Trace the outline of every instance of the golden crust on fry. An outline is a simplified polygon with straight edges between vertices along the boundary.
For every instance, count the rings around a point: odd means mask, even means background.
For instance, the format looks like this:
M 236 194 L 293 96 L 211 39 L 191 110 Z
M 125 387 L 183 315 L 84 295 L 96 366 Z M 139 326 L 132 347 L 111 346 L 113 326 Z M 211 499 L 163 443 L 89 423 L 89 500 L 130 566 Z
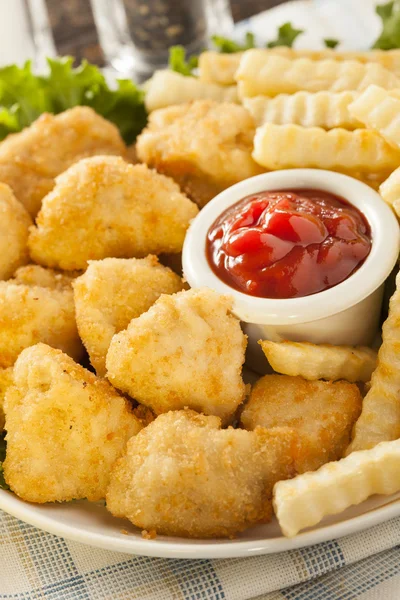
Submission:
M 8 367 L 13 365 L 22 350 L 39 342 L 43 342 L 62 350 L 77 360 L 81 359 L 83 352 L 83 347 L 78 335 L 75 318 L 75 312 L 72 288 L 54 289 L 37 286 L 19 284 L 11 281 L 7 282 L 0 282 L 0 367 Z
M 162 295 L 148 311 L 132 321 L 126 330 L 115 335 L 111 342 L 106 361 L 108 379 L 118 388 L 129 394 L 141 403 L 150 407 L 156 414 L 187 407 L 207 414 L 220 416 L 225 422 L 230 419 L 244 398 L 245 388 L 241 374 L 247 340 L 242 332 L 238 320 L 230 314 L 231 302 L 229 297 L 219 295 L 209 288 L 179 292 L 171 296 Z
M 302 474 L 289 481 L 280 481 L 275 485 L 273 502 L 276 515 L 284 535 L 292 538 L 302 529 L 315 525 L 328 515 L 337 514 L 354 505 L 361 503 L 370 496 L 376 494 L 392 494 L 400 490 L 400 440 L 382 443 L 370 450 L 355 452 L 342 460 L 324 465 L 316 472 Z
M 376 85 L 371 85 L 348 107 L 351 115 L 363 123 L 366 127 L 375 131 L 381 135 L 388 143 L 396 149 L 400 149 L 400 127 L 398 117 L 400 109 L 400 94 L 399 90 L 387 90 Z
M 39 265 L 31 264 L 18 268 L 11 281 L 12 283 L 21 284 L 29 286 L 38 286 L 46 288 L 62 290 L 69 289 L 70 291 L 72 282 L 79 272 L 73 273 L 67 273 L 46 268 Z
M 7 441 L 6 459 L 3 464 L 5 479 L 13 491 L 24 500 L 41 503 L 86 498 L 94 502 L 104 497 L 112 466 L 124 450 L 127 440 L 141 429 L 141 424 L 134 415 L 127 400 L 120 396 L 108 382 L 95 376 L 61 352 L 42 343 L 22 351 L 14 367 L 14 385 L 8 389 L 4 406 L 6 415 Z
M 148 126 L 138 138 L 137 149 L 139 158 L 148 165 L 174 178 L 186 193 L 201 206 L 205 204 L 219 192 L 233 184 L 263 171 L 254 161 L 251 156 L 255 129 L 252 118 L 242 106 L 226 103 L 220 103 L 204 100 L 154 111 L 150 116 Z
M 186 231 L 192 218 L 196 216 L 198 209 L 179 189 L 175 182 L 149 169 L 144 165 L 131 165 L 119 157 L 103 156 L 86 159 L 74 165 L 57 178 L 55 188 L 43 201 L 43 205 L 37 219 L 37 228 L 32 228 L 29 239 L 29 246 L 33 260 L 45 266 L 54 267 L 66 270 L 85 269 L 89 260 L 97 260 L 108 257 L 128 258 L 145 256 L 150 253 L 172 252 L 177 253 L 181 251 Z
M 326 379 L 332 381 L 343 379 L 352 382 L 366 382 L 370 381 L 372 373 L 376 367 L 377 355 L 373 350 L 367 347 L 336 346 L 327 344 L 314 344 L 306 342 L 293 342 L 289 341 L 275 342 L 265 340 L 259 342 L 270 365 L 276 372 L 292 376 L 300 376 L 308 380 Z
M 271 513 L 270 499 L 272 487 L 277 480 L 289 477 L 293 474 L 293 442 L 295 435 L 291 430 L 284 428 L 268 431 L 261 429 L 251 432 L 231 429 L 220 430 L 220 419 L 197 414 L 192 410 L 166 413 L 160 416 L 128 443 L 126 454 L 119 459 L 112 473 L 106 497 L 108 510 L 115 516 L 128 518 L 136 526 L 162 534 L 190 537 L 223 537 L 230 536 L 254 524 L 269 520 Z
M 151 255 L 143 259 L 122 259 L 108 258 L 101 261 L 91 261 L 85 273 L 74 282 L 74 295 L 78 330 L 81 338 L 88 352 L 92 364 L 95 368 L 98 375 L 105 376 L 106 369 L 105 362 L 108 349 L 113 335 L 126 328 L 132 319 L 137 317 L 151 307 L 161 294 L 173 294 L 183 289 L 182 279 L 166 267 L 159 264 L 157 257 Z
M 296 470 L 300 473 L 317 469 L 323 464 L 341 457 L 349 442 L 352 428 L 361 411 L 362 398 L 356 385 L 345 382 L 306 381 L 300 377 L 293 377 L 281 375 L 266 375 L 256 382 L 241 415 L 241 423 L 246 429 L 253 430 L 258 426 L 269 428 L 280 426 L 290 427 L 298 433 L 301 441 L 296 459 Z
M 400 273 L 396 279 L 396 290 L 390 300 L 388 317 L 382 328 L 382 344 L 379 350 L 377 367 L 372 376 L 370 389 L 363 401 L 362 412 L 354 428 L 352 442 L 347 450 L 347 454 L 354 451 L 370 449 L 381 442 L 394 440 L 400 438 L 400 398 L 399 394 L 400 382 Z
M 28 238 L 29 228 L 32 224 L 32 220 L 23 206 L 15 197 L 10 187 L 6 184 L 0 183 L 0 279 L 8 279 L 19 266 L 29 262 L 29 256 L 27 244 Z
M 400 168 L 398 168 L 392 172 L 390 176 L 381 184 L 379 190 L 380 194 L 386 203 L 392 206 L 397 215 L 400 216 Z
M 3 408 L 5 396 L 6 392 L 13 382 L 13 367 L 9 367 L 4 369 L 0 369 L 0 432 L 3 430 L 5 422 L 4 408 Z
M 122 155 L 125 151 L 125 146 L 115 125 L 100 116 L 88 107 L 78 106 L 57 115 L 44 114 L 29 127 L 19 133 L 10 135 L 0 145 L 0 181 L 8 184 L 13 190 L 17 198 L 34 217 L 39 210 L 43 197 L 50 192 L 54 185 L 54 178 L 81 159 L 89 156 L 100 155 Z

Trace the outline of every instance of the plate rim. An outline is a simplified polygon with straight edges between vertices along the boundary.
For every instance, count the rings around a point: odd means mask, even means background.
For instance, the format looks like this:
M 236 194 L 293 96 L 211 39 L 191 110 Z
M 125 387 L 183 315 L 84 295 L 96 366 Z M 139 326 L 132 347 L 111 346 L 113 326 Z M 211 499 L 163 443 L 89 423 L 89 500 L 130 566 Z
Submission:
M 206 541 L 199 540 L 194 542 L 166 541 L 162 539 L 145 539 L 141 537 L 132 537 L 121 532 L 121 539 L 106 534 L 93 532 L 86 529 L 58 521 L 48 515 L 38 513 L 31 508 L 31 504 L 20 499 L 12 492 L 0 490 L 0 509 L 28 524 L 54 535 L 91 546 L 132 555 L 138 555 L 150 557 L 184 559 L 213 559 L 246 557 L 284 552 L 340 538 L 375 526 L 400 515 L 400 497 L 365 513 L 349 518 L 341 522 L 327 525 L 301 533 L 292 538 L 278 537 L 254 540 Z

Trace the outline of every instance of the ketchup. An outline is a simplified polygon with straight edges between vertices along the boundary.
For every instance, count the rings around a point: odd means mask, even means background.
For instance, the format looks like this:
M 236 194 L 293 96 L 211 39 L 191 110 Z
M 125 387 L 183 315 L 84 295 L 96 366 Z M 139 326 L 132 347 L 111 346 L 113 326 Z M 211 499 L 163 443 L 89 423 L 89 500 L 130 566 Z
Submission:
M 371 234 L 369 225 L 362 213 L 343 199 L 324 191 L 309 189 L 266 191 L 246 197 L 222 213 L 210 228 L 207 236 L 206 251 L 210 266 L 223 282 L 240 291 L 253 296 L 278 299 L 302 297 L 321 292 L 338 284 L 353 274 L 362 264 L 371 250 Z

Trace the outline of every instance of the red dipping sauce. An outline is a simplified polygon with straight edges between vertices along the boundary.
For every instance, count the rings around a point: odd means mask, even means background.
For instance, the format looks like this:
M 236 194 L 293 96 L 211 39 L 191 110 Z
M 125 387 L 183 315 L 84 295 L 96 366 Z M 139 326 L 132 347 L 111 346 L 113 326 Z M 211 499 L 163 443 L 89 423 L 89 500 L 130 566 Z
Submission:
M 371 250 L 371 232 L 367 221 L 360 211 L 343 199 L 324 191 L 309 189 L 266 191 L 248 196 L 224 211 L 209 229 L 206 245 L 207 258 L 213 271 L 225 283 L 239 291 L 253 296 L 278 299 L 302 297 L 321 292 L 338 284 L 346 279 L 360 267 Z

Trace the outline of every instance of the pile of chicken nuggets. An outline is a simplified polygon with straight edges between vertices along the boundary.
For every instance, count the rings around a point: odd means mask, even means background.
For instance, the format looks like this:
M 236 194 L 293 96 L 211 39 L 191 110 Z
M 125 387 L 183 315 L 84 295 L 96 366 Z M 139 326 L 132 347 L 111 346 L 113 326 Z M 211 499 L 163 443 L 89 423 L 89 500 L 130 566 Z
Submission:
M 5 428 L 7 445 L 4 474 L 8 487 L 23 500 L 39 503 L 106 499 L 106 507 L 114 516 L 127 518 L 140 529 L 167 535 L 202 538 L 231 537 L 246 528 L 269 520 L 273 513 L 273 485 L 342 458 L 351 440 L 351 431 L 362 410 L 363 382 L 368 382 L 376 364 L 376 354 L 370 350 L 342 349 L 343 359 L 334 372 L 322 370 L 315 375 L 300 370 L 294 375 L 279 367 L 296 349 L 266 343 L 263 348 L 280 374 L 262 376 L 253 387 L 245 384 L 242 373 L 247 341 L 237 318 L 232 313 L 232 300 L 209 289 L 189 289 L 181 275 L 165 265 L 178 263 L 187 228 L 200 209 L 217 191 L 263 170 L 251 158 L 254 124 L 243 106 L 221 105 L 207 100 L 156 111 L 136 144 L 140 165 L 131 162 L 135 153 L 126 148 L 115 127 L 87 107 L 77 107 L 57 116 L 45 115 L 24 131 L 10 136 L 0 144 L 0 427 Z M 341 370 L 360 355 L 347 382 Z

